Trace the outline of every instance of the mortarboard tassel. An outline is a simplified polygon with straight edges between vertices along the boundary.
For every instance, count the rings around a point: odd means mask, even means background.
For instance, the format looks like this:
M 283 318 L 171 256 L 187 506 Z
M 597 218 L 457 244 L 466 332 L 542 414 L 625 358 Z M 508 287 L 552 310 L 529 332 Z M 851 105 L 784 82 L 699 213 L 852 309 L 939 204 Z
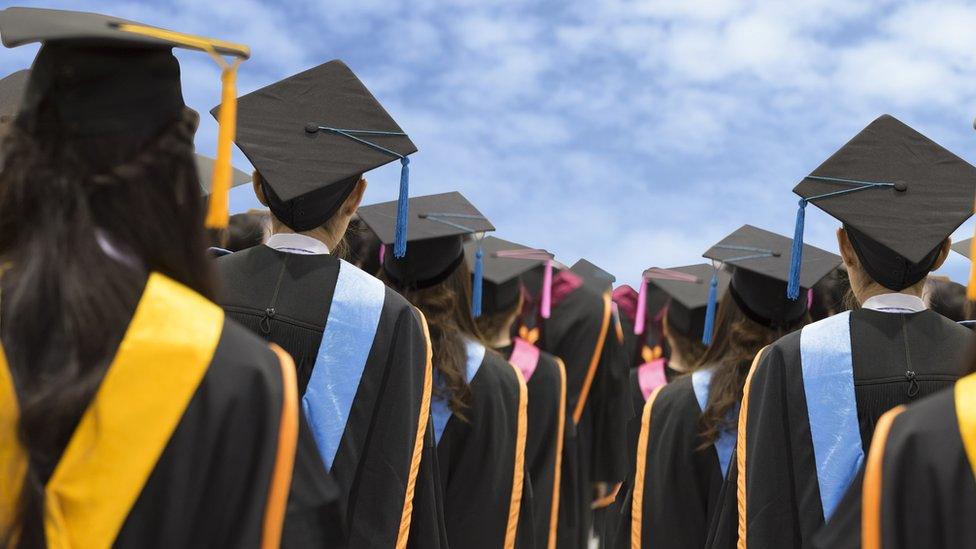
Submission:
M 381 243 L 379 249 L 379 262 L 381 266 L 385 263 L 384 262 L 386 254 L 386 245 L 385 245 Z
M 716 269 L 711 279 L 710 284 L 703 332 L 702 343 L 707 346 L 711 344 L 713 335 L 717 304 L 718 273 Z
M 405 156 L 401 156 L 401 163 L 400 188 L 398 198 L 396 226 L 395 230 L 394 257 L 399 259 L 405 256 L 407 244 L 407 230 L 409 206 L 409 158 Z
M 479 246 L 476 252 L 475 260 L 474 276 L 472 294 L 472 313 L 475 318 L 481 317 L 482 311 L 483 277 L 483 251 L 479 242 Z
M 646 292 L 648 283 L 646 278 L 642 276 L 641 284 L 638 295 L 638 299 L 635 318 L 634 333 L 636 335 L 643 335 L 645 327 L 646 305 Z
M 551 315 L 552 283 L 553 281 L 553 268 L 552 259 L 546 261 L 543 282 L 540 314 L 543 319 L 549 319 Z
M 967 290 L 967 299 L 971 301 L 976 301 L 976 254 L 976 237 L 971 242 L 970 257 L 974 258 L 972 262 Z
M 231 146 L 236 135 L 237 100 L 236 83 L 237 68 L 240 62 L 240 58 L 230 63 L 223 62 L 222 67 L 222 95 L 218 121 L 219 125 L 216 159 L 214 165 L 213 179 L 205 223 L 205 227 L 209 229 L 227 229 L 229 218 L 229 193 L 232 186 L 232 169 L 231 162 L 232 150 Z
M 796 217 L 796 222 L 794 236 L 792 244 L 791 257 L 789 275 L 787 289 L 787 297 L 792 300 L 798 299 L 800 291 L 800 274 L 802 262 L 803 239 L 805 218 L 805 208 L 809 200 L 802 198 L 799 201 L 799 205 Z

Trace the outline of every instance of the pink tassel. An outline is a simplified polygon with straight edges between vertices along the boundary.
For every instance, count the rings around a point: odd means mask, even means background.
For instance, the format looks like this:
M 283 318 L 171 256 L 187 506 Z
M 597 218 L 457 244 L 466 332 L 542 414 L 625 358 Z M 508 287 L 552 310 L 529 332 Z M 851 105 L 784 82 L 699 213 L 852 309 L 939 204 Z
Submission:
M 543 319 L 549 319 L 551 314 L 552 285 L 553 273 L 553 268 L 552 259 L 546 260 L 542 291 L 541 302 L 541 315 Z
M 634 331 L 635 335 L 643 335 L 645 328 L 646 306 L 646 301 L 647 297 L 646 293 L 647 287 L 647 278 L 642 277 L 640 288 L 638 295 L 637 309 L 636 310 Z
M 808 310 L 812 307 L 814 296 L 813 290 L 814 289 L 810 288 L 807 293 L 807 308 Z
M 379 263 L 382 265 L 384 262 L 386 251 L 386 246 L 382 244 L 381 245 L 379 251 Z

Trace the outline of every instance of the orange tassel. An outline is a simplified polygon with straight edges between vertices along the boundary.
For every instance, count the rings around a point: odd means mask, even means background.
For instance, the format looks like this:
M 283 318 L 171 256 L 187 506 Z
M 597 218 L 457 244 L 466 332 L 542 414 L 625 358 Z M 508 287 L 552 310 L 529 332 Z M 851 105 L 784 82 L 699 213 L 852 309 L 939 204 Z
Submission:
M 222 98 L 219 116 L 219 127 L 216 159 L 214 166 L 212 185 L 205 225 L 209 229 L 223 229 L 228 226 L 229 214 L 229 193 L 232 181 L 231 146 L 236 135 L 236 118 L 237 108 L 236 75 L 239 60 L 235 60 L 232 64 L 225 66 L 222 72 Z

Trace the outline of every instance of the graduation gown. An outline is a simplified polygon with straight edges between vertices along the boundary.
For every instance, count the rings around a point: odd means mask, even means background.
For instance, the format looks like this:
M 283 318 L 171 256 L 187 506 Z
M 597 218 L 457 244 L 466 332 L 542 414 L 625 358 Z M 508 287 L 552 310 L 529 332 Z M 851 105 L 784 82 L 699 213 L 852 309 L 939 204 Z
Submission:
M 632 486 L 620 508 L 617 531 L 606 537 L 606 547 L 669 547 L 673 548 L 704 547 L 709 524 L 720 502 L 719 498 L 725 473 L 729 466 L 735 441 L 735 432 L 731 430 L 723 433 L 715 443 L 703 450 L 698 450 L 701 443 L 698 422 L 707 402 L 712 370 L 702 369 L 655 390 L 649 397 L 642 413 L 640 432 L 636 446 Z M 735 410 L 729 419 L 734 420 Z
M 943 391 L 908 407 L 892 410 L 879 421 L 862 481 L 853 485 L 835 515 L 815 540 L 817 547 L 862 547 L 866 549 L 930 547 L 972 547 L 976 544 L 976 482 L 976 373 L 957 381 L 953 389 Z
M 299 434 L 298 402 L 291 359 L 227 319 L 218 306 L 171 279 L 152 273 L 123 339 L 94 396 L 82 416 L 52 475 L 46 481 L 46 545 L 52 547 L 276 547 L 279 542 Z M 18 496 L 26 458 L 18 442 L 16 376 L 0 355 L 0 469 L 7 472 L 0 486 L 0 509 L 11 509 Z M 311 480 L 303 495 L 306 504 L 318 497 L 318 510 L 329 508 L 329 492 L 323 478 Z M 0 515 L 0 530 L 11 517 Z
M 627 423 L 632 416 L 632 404 L 621 396 L 627 394 L 629 384 L 627 358 L 613 333 L 610 292 L 601 294 L 583 285 L 581 279 L 572 273 L 562 270 L 553 280 L 553 304 L 549 320 L 531 319 L 540 324 L 538 346 L 563 360 L 567 373 L 567 404 L 575 429 L 575 436 L 564 440 L 564 449 L 560 513 L 558 533 L 560 548 L 585 548 L 592 522 L 593 484 L 599 482 L 615 485 L 626 477 L 626 443 Z
M 738 493 L 737 513 L 723 509 L 715 538 L 727 544 L 738 537 L 739 547 L 808 547 L 814 535 L 829 518 L 861 466 L 878 420 L 885 411 L 948 387 L 960 374 L 972 332 L 930 310 L 908 313 L 861 309 L 819 321 L 784 337 L 761 352 L 746 381 L 738 434 L 734 493 Z
M 223 285 L 219 301 L 228 314 L 260 336 L 285 348 L 295 359 L 302 403 L 322 461 L 338 486 L 351 547 L 398 547 L 409 537 L 412 546 L 438 547 L 446 543 L 433 439 L 429 434 L 429 406 L 432 381 L 429 340 L 423 318 L 407 301 L 373 277 L 334 256 L 285 253 L 263 245 L 217 259 Z
M 565 434 L 571 421 L 566 410 L 566 378 L 565 367 L 559 359 L 520 339 L 516 339 L 513 344 L 497 350 L 520 370 L 526 382 L 528 398 L 527 418 L 528 424 L 525 458 L 526 469 L 531 479 L 532 493 L 532 510 L 535 546 L 542 549 L 555 547 L 560 499 L 560 486 L 561 464 Z
M 528 389 L 519 371 L 499 354 L 473 341 L 467 341 L 466 379 L 470 389 L 470 401 L 461 418 L 452 413 L 446 398 L 436 394 L 432 400 L 431 411 L 441 477 L 443 483 L 445 518 L 450 547 L 504 549 L 534 547 L 531 490 L 531 482 L 526 473 L 526 464 Z

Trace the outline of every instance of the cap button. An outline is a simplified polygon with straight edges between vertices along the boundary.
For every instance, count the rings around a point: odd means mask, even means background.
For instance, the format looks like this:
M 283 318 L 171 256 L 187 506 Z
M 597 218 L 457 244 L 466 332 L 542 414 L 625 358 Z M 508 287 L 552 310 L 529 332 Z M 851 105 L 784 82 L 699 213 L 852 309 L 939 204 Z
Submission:
M 781 257 L 782 255 L 782 253 L 778 251 L 773 251 L 772 254 L 773 257 Z
M 896 181 L 894 184 L 894 189 L 899 192 L 906 192 L 908 188 L 907 182 L 903 181 Z
M 311 122 L 305 125 L 305 132 L 312 134 L 317 133 L 319 130 L 319 125 Z

